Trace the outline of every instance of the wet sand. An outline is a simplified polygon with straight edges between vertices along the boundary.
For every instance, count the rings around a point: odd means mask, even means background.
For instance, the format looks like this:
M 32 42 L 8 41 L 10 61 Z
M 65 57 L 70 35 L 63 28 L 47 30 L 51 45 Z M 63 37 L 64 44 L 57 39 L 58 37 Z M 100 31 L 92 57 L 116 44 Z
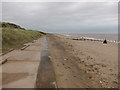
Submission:
M 36 84 L 35 88 L 57 88 L 56 81 L 56 79 L 53 66 L 49 56 L 50 56 L 50 54 L 48 50 L 48 47 L 46 37 L 44 39 L 44 43 L 41 55 L 41 61 L 39 65 L 36 79 Z
M 106 44 L 106 45 L 99 41 L 94 41 L 84 40 L 86 41 L 80 40 L 73 40 L 70 38 L 66 36 L 60 35 L 48 35 L 48 45 L 50 50 L 53 66 L 54 64 L 55 74 L 56 74 L 57 84 L 59 88 L 117 88 L 118 86 L 118 48 L 117 44 L 113 43 L 110 43 Z

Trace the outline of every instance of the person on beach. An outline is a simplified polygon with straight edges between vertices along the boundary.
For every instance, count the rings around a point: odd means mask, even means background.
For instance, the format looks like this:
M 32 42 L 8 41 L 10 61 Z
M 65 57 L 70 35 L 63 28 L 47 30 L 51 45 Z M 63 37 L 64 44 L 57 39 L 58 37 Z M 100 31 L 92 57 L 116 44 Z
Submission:
M 103 42 L 103 44 L 107 44 L 107 41 L 106 38 Z

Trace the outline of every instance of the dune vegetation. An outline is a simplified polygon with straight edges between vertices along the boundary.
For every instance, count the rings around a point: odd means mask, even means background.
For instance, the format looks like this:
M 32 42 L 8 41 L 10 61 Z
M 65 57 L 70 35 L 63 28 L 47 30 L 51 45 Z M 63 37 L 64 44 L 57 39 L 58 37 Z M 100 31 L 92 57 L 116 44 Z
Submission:
M 21 46 L 23 44 L 39 38 L 43 35 L 46 33 L 44 33 L 39 31 L 31 30 L 26 30 L 18 25 L 15 24 L 2 22 L 1 25 L 0 30 L 2 30 L 2 52 L 4 52 L 10 50 L 11 48 L 15 48 Z

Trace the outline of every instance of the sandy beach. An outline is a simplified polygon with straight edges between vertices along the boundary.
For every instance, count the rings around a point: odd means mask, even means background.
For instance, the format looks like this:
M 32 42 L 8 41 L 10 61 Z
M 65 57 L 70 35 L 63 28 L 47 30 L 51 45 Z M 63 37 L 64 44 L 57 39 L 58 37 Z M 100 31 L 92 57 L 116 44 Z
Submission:
M 73 40 L 73 38 L 66 36 L 58 34 L 49 34 L 45 36 L 43 36 L 47 38 L 46 44 L 43 42 L 43 37 L 30 43 L 26 43 L 25 45 L 29 45 L 28 47 L 23 50 L 17 49 L 2 56 L 3 59 L 7 59 L 7 63 L 6 61 L 2 66 L 2 84 L 3 88 L 35 88 L 36 82 L 38 80 L 39 80 L 38 84 L 42 84 L 44 83 L 40 83 L 42 79 L 42 81 L 48 81 L 50 80 L 43 76 L 48 75 L 49 79 L 53 78 L 47 74 L 52 71 L 50 69 L 46 69 L 47 66 L 48 68 L 48 64 L 45 64 L 46 57 L 50 59 L 51 65 L 52 67 L 53 65 L 53 71 L 55 72 L 55 76 L 54 77 L 56 81 L 55 85 L 59 88 L 117 88 L 118 86 L 118 46 L 116 43 L 112 43 L 104 44 L 100 41 L 82 40 Z M 49 47 L 46 49 L 50 54 L 50 56 L 47 56 L 41 55 L 43 47 L 45 47 L 44 45 L 46 45 Z M 44 84 L 46 89 L 46 85 L 49 86 L 48 84 Z M 41 58 L 43 62 L 42 64 L 41 62 Z M 38 74 L 41 77 L 37 77 Z M 40 87 L 38 88 L 42 88 L 44 87 Z
M 72 38 L 62 35 L 54 35 L 52 34 L 47 36 L 49 49 L 50 49 L 51 57 L 52 62 L 54 67 L 57 81 L 57 84 L 59 88 L 117 88 L 118 86 L 118 46 L 116 43 L 112 43 L 104 44 L 103 43 L 99 41 L 81 40 L 72 40 Z
M 1 0 L 1 13 L 0 30 L 1 38 L 0 38 L 2 46 L 1 48 L 0 59 L 1 74 L 0 83 L 3 89 L 9 88 L 24 89 L 30 88 L 33 89 L 52 89 L 57 90 L 70 89 L 74 90 L 75 89 L 81 90 L 80 89 L 86 90 L 93 89 L 113 89 L 117 90 L 120 89 L 119 85 L 120 75 L 120 70 L 119 72 L 120 65 L 118 65 L 119 61 L 119 51 L 118 47 L 120 47 L 120 39 L 119 35 L 120 33 L 119 29 L 119 25 L 120 7 L 120 3 L 118 3 L 118 0 L 72 0 L 66 0 L 62 1 L 58 0 L 57 1 L 49 0 L 51 1 L 45 0 Z

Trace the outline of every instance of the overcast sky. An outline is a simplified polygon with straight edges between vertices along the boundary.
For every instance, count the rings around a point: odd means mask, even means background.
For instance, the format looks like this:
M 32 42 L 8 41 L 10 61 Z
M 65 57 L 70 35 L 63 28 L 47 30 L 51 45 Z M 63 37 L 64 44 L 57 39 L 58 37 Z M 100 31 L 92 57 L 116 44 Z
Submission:
M 2 16 L 3 21 L 5 21 L 15 23 L 27 29 L 31 29 L 43 31 L 47 32 L 62 33 L 117 33 L 118 13 L 118 3 L 116 2 L 75 2 L 77 3 L 71 2 L 18 2 L 3 2 L 2 5 L 2 12 L 3 18 Z

